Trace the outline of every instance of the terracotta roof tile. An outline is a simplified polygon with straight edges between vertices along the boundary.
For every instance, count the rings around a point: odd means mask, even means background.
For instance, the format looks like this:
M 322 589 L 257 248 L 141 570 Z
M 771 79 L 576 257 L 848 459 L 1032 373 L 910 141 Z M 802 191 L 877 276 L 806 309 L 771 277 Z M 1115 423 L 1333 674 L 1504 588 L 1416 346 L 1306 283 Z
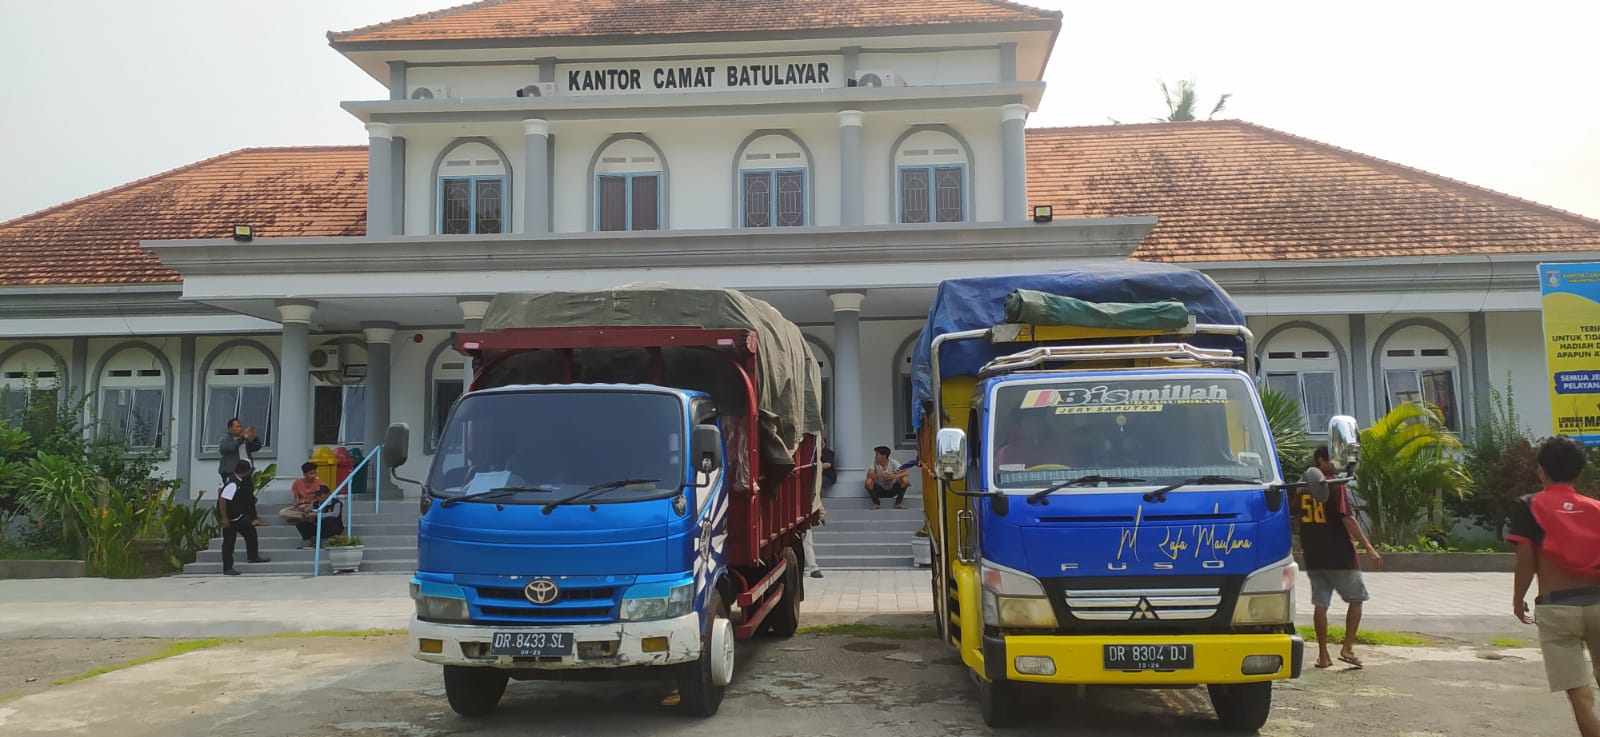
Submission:
M 0 286 L 155 283 L 180 281 L 178 275 L 138 248 L 139 241 L 229 237 L 234 223 L 249 223 L 262 237 L 351 236 L 365 233 L 367 151 L 364 146 L 243 149 L 179 168 L 0 224 Z
M 335 45 L 377 42 L 417 42 L 510 39 L 665 36 L 700 33 L 795 32 L 807 31 L 942 26 L 975 23 L 1059 22 L 1062 14 L 1001 0 L 785 0 L 490 0 L 327 35 Z
M 1160 221 L 1134 256 L 1143 260 L 1185 262 L 1394 257 L 1600 250 L 1600 222 L 1400 165 L 1240 121 L 1209 121 L 1027 130 L 1028 191 L 1031 204 L 1052 204 L 1057 217 L 1082 218 L 1155 215 Z

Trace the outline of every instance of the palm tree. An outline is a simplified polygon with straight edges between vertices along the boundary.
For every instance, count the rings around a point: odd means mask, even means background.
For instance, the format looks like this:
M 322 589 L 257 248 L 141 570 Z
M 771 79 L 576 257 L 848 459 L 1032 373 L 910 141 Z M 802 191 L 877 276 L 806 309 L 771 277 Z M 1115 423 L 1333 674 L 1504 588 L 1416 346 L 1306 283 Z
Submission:
M 1264 387 L 1260 392 L 1260 398 L 1273 439 L 1279 465 L 1284 479 L 1293 481 L 1308 466 L 1312 448 L 1311 439 L 1305 429 L 1305 418 L 1300 404 L 1285 393 Z
M 1446 427 L 1440 410 L 1435 406 L 1419 403 L 1403 403 L 1361 433 L 1361 462 L 1356 473 L 1356 489 L 1365 506 L 1375 543 L 1406 544 L 1414 542 L 1419 523 L 1435 509 L 1443 495 L 1461 496 L 1467 493 L 1471 483 L 1470 476 L 1460 462 L 1462 443 Z
M 1169 109 L 1169 116 L 1162 120 L 1169 122 L 1184 122 L 1197 120 L 1195 113 L 1199 101 L 1196 89 L 1196 80 L 1179 80 L 1171 90 L 1164 80 L 1158 80 L 1167 105 Z M 1220 96 L 1206 119 L 1210 119 L 1224 110 L 1231 93 L 1225 93 Z

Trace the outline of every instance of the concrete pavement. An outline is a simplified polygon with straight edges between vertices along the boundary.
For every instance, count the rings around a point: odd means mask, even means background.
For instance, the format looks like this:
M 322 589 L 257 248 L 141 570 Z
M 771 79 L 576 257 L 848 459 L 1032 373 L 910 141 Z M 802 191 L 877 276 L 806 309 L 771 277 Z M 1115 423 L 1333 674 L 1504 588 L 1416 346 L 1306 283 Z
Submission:
M 404 629 L 413 613 L 405 574 L 354 574 L 314 577 L 247 574 L 239 577 L 183 576 L 141 580 L 86 579 L 0 580 L 0 638 L 91 637 L 228 637 L 319 630 Z M 1365 579 L 1373 598 L 1366 607 L 1364 627 L 1445 635 L 1507 631 L 1523 627 L 1510 616 L 1511 573 L 1368 573 Z M 928 613 L 933 609 L 929 573 L 926 569 L 833 570 L 820 579 L 806 579 L 807 600 L 802 604 L 802 624 L 847 621 L 879 615 Z M 1310 623 L 1309 586 L 1302 575 L 1296 598 L 1298 623 Z M 1343 623 L 1343 605 L 1336 600 L 1331 619 Z

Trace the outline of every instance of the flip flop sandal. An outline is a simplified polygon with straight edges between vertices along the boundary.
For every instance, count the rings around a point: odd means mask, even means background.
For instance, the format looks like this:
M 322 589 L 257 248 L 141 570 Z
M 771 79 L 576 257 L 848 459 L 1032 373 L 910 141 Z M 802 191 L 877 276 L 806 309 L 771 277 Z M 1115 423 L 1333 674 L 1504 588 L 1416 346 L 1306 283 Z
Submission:
M 1320 669 L 1325 669 L 1331 667 L 1334 663 L 1330 662 L 1328 663 L 1314 663 L 1314 667 Z
M 1360 659 L 1353 656 L 1348 656 L 1342 655 L 1338 657 L 1339 661 L 1346 663 L 1352 666 L 1352 669 L 1360 669 L 1364 667 L 1364 665 Z

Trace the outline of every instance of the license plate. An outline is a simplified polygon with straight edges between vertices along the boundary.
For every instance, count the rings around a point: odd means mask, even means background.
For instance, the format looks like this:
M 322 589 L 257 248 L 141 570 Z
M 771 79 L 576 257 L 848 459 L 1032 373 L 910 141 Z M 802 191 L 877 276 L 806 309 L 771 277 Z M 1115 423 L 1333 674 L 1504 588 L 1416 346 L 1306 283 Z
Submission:
M 531 657 L 565 656 L 573 653 L 573 634 L 558 632 L 512 633 L 494 633 L 489 654 L 496 656 Z
M 1148 645 L 1103 645 L 1103 658 L 1105 671 L 1159 671 L 1190 670 L 1194 668 L 1193 646 L 1189 644 L 1152 644 Z

